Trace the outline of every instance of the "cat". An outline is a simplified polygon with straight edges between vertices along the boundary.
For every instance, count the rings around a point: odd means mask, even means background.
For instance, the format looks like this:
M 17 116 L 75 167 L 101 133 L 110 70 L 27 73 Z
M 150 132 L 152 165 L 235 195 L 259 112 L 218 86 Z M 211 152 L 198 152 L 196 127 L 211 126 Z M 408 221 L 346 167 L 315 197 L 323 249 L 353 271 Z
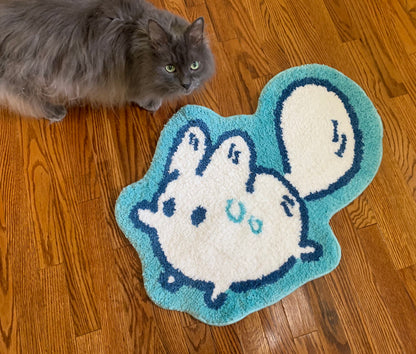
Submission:
M 23 115 L 46 118 L 53 122 L 62 120 L 67 114 L 66 106 L 86 102 L 103 105 L 121 105 L 132 102 L 149 111 L 157 111 L 164 101 L 191 93 L 212 77 L 215 70 L 214 58 L 204 31 L 204 18 L 199 18 L 191 24 L 184 19 L 143 0 L 16 0 L 0 4 L 0 103 Z

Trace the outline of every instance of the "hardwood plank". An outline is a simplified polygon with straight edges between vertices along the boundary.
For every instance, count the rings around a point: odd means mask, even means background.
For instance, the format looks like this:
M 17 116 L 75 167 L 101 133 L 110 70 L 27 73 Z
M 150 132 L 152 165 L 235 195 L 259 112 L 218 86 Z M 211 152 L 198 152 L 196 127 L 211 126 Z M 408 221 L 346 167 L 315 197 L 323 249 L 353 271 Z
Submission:
M 365 191 L 362 195 L 357 198 L 350 204 L 346 208 L 353 223 L 355 228 L 359 229 L 376 224 L 376 218 L 366 196 Z
M 9 145 L 4 151 L 5 165 L 11 173 L 3 176 L 1 188 L 5 204 L 5 222 L 7 238 L 10 240 L 8 254 L 12 257 L 8 263 L 11 268 L 13 285 L 11 289 L 12 293 L 7 296 L 6 301 L 2 307 L 1 317 L 4 318 L 3 308 L 10 314 L 10 309 L 13 315 L 12 322 L 5 323 L 5 329 L 8 325 L 8 330 L 2 337 L 2 342 L 6 341 L 10 344 L 9 349 L 12 354 L 14 351 L 23 353 L 29 351 L 36 353 L 44 353 L 47 345 L 45 338 L 45 334 L 37 323 L 46 323 L 45 296 L 39 272 L 39 261 L 36 242 L 31 225 L 30 214 L 30 203 L 26 193 L 25 177 L 23 157 L 22 134 L 20 127 L 20 117 L 11 114 L 1 118 L 2 127 L 1 131 L 8 135 L 1 140 Z M 14 333 L 16 334 L 16 338 L 9 338 Z M 13 330 L 14 320 L 17 328 Z M 9 309 L 11 304 L 13 308 Z
M 416 307 L 413 303 L 393 265 L 389 256 L 382 234 L 377 226 L 375 225 L 357 231 L 360 242 L 366 251 L 366 255 L 373 275 L 373 280 L 382 300 L 389 314 L 395 330 L 397 333 L 402 345 L 403 352 L 411 352 L 414 348 L 413 343 L 416 343 L 416 332 L 414 329 L 416 325 Z M 407 314 L 413 314 L 413 316 L 407 316 Z
M 246 5 L 250 10 L 252 21 L 256 23 L 260 21 L 265 24 L 262 26 L 254 25 L 253 28 L 256 34 L 256 41 L 258 41 L 267 61 L 270 74 L 270 76 L 273 76 L 279 72 L 290 67 L 290 64 L 284 47 L 279 37 L 279 33 L 283 30 L 280 21 L 276 21 L 275 13 L 272 12 L 275 11 L 274 5 L 275 6 L 279 5 L 276 3 L 268 3 L 264 1 L 246 1 L 247 5 Z M 269 5 L 273 5 L 273 9 L 269 9 Z
M 214 342 L 211 333 L 210 326 L 206 325 L 195 320 L 193 323 L 183 328 L 186 336 L 187 345 L 189 352 L 194 353 L 217 353 Z
M 191 7 L 201 5 L 205 5 L 205 1 L 203 0 L 185 0 L 185 3 L 187 7 Z
M 300 337 L 295 338 L 295 342 L 297 350 L 297 353 L 303 353 L 307 354 L 312 353 L 324 353 L 325 351 L 320 339 L 319 332 L 311 332 L 313 333 L 306 334 Z
M 387 20 L 392 14 L 392 10 L 383 0 L 377 3 L 355 2 L 351 7 L 351 11 L 357 22 L 359 29 L 360 35 L 366 46 L 370 51 L 381 76 L 383 82 L 390 97 L 396 97 L 407 93 L 402 74 L 396 67 L 394 57 L 392 57 L 392 51 L 386 42 L 395 34 L 395 30 Z
M 244 114 L 252 114 L 256 110 L 256 105 L 253 106 L 250 98 L 253 91 L 257 91 L 253 84 L 253 80 L 250 73 L 250 68 L 246 58 L 251 54 L 245 52 L 241 52 L 240 49 L 242 44 L 240 40 L 230 40 L 221 44 L 226 56 L 229 58 L 229 63 L 233 69 L 232 74 L 233 72 L 232 82 L 236 82 L 231 92 L 235 95 L 238 106 L 235 113 L 240 112 Z
M 14 305 L 13 284 L 12 267 L 10 263 L 10 252 L 11 246 L 9 237 L 3 229 L 0 229 L 0 352 L 12 352 L 16 350 L 16 334 L 17 324 L 15 303 Z
M 413 24 L 416 26 L 416 4 L 415 0 L 398 0 L 398 3 L 408 15 Z
M 416 306 L 416 265 L 403 269 L 399 270 L 398 273 L 402 280 L 407 291 L 408 296 L 412 299 L 414 306 Z
M 367 329 L 360 305 L 356 299 L 357 295 L 351 283 L 351 275 L 347 273 L 345 262 L 342 258 L 341 263 L 335 270 L 326 277 L 327 285 L 331 292 L 335 307 L 345 333 L 351 352 L 362 352 L 369 353 L 374 352 L 373 345 Z
M 144 176 L 148 169 L 152 160 L 157 141 L 159 137 L 160 129 L 160 122 L 152 118 L 149 114 L 143 115 L 143 111 L 136 107 L 130 106 L 125 109 L 119 111 L 119 120 L 110 120 L 111 131 L 116 133 L 112 137 L 118 157 L 117 159 L 120 164 L 120 168 L 123 173 L 122 178 L 129 184 L 135 182 Z M 124 145 L 129 148 L 123 148 Z
M 261 310 L 259 314 L 264 332 L 271 352 L 274 353 L 296 353 L 295 345 L 286 315 L 281 301 L 279 303 Z
M 146 353 L 154 351 L 156 347 L 163 348 L 163 352 L 182 352 L 186 351 L 186 344 L 185 335 L 178 319 L 179 315 L 177 312 L 167 311 L 156 307 L 149 299 L 145 291 L 143 282 L 141 266 L 136 251 L 130 246 L 114 251 L 116 264 L 117 286 L 119 293 L 117 297 L 122 301 L 120 310 L 124 313 L 124 321 L 127 332 L 128 348 L 128 352 L 139 352 Z
M 331 17 L 333 23 L 336 28 L 340 38 L 344 42 L 355 40 L 359 38 L 355 22 L 350 13 L 350 11 L 345 1 L 343 0 L 332 1 L 330 0 L 323 0 L 324 3 Z
M 346 353 L 351 351 L 342 321 L 336 305 L 336 302 L 325 277 L 321 277 L 309 283 L 305 286 L 308 290 L 311 306 L 313 310 L 315 318 L 315 324 L 317 331 L 311 332 L 316 334 L 320 344 L 325 348 L 324 352 L 333 352 Z
M 414 9 L 412 9 L 412 1 L 405 0 L 400 0 L 391 2 L 391 5 L 394 10 L 394 14 L 392 17 L 393 25 L 396 29 L 401 42 L 407 54 L 412 54 L 416 53 L 416 16 L 414 16 Z
M 414 100 L 409 95 L 405 95 L 400 97 L 395 98 L 388 102 L 394 110 L 395 114 L 395 119 L 389 123 L 392 125 L 397 125 L 395 133 L 398 135 L 404 135 L 401 140 L 407 140 L 412 146 L 416 146 L 416 128 L 414 122 L 414 116 L 416 113 L 416 108 L 414 104 Z M 401 137 L 395 137 L 395 141 L 399 141 Z M 389 131 L 393 131 L 393 127 L 389 127 Z M 394 144 L 391 145 L 394 147 Z
M 347 269 L 342 269 L 349 277 L 351 281 L 350 285 L 352 292 L 350 301 L 358 304 L 358 315 L 363 326 L 363 332 L 359 334 L 354 334 L 353 341 L 357 341 L 357 336 L 367 336 L 362 340 L 370 343 L 371 349 L 377 352 L 383 351 L 394 352 L 402 352 L 404 348 L 404 344 L 401 339 L 385 300 L 377 287 L 377 283 L 367 255 L 371 251 L 365 248 L 361 243 L 360 236 L 354 228 L 346 212 L 339 212 L 336 219 L 335 216 L 330 223 L 336 235 L 346 235 L 339 239 L 343 253 L 343 266 Z M 348 341 L 351 342 L 348 331 L 355 330 L 343 325 Z
M 71 320 L 71 310 L 70 306 L 64 266 L 59 264 L 58 266 L 50 267 L 40 270 L 40 279 L 42 288 L 45 295 L 44 303 L 46 312 L 46 317 L 44 322 L 38 322 L 37 325 L 41 328 L 45 346 L 45 352 L 56 353 L 75 353 L 75 332 L 73 324 Z
M 58 134 L 64 137 L 64 144 L 62 145 L 63 153 L 77 158 L 66 158 L 65 163 L 68 171 L 65 180 L 74 192 L 77 204 L 87 201 L 98 198 L 102 195 L 99 186 L 99 181 L 95 164 L 92 146 L 88 132 L 88 120 L 92 119 L 88 114 L 88 109 L 84 107 L 74 107 L 69 110 L 66 120 L 60 124 L 56 124 L 56 127 L 59 132 Z
M 277 35 L 278 41 L 282 44 L 283 50 L 287 57 L 288 62 L 292 65 L 299 65 L 307 62 L 306 56 L 309 55 L 304 50 L 299 48 L 299 43 L 301 43 L 300 37 L 302 32 L 296 25 L 296 21 L 292 18 L 287 5 L 281 1 L 265 0 L 265 3 L 270 15 L 274 20 L 274 26 L 272 27 Z
M 313 1 L 305 2 L 301 1 L 295 2 L 287 0 L 277 2 L 270 0 L 265 0 L 268 8 L 273 17 L 278 19 L 280 26 L 277 27 L 278 31 L 278 39 L 286 50 L 286 52 L 289 62 L 292 66 L 297 65 L 313 63 L 323 63 L 331 66 L 336 67 L 338 61 L 334 60 L 341 55 L 341 42 L 333 25 L 330 17 L 324 5 L 321 1 Z
M 13 221 L 11 213 L 15 207 L 14 203 L 18 189 L 12 188 L 13 184 L 12 182 L 17 171 L 16 164 L 20 159 L 15 155 L 20 153 L 18 137 L 14 137 L 13 133 L 17 128 L 19 123 L 17 119 L 5 119 L 2 123 L 2 128 L 0 131 L 0 150 L 3 157 L 0 161 L 0 263 L 0 352 L 13 352 L 17 350 L 16 333 L 18 328 L 14 288 L 16 281 L 13 270 L 14 251 L 13 242 L 13 236 L 10 231 Z
M 237 334 L 235 330 L 235 326 L 231 325 L 230 326 L 220 327 L 215 327 L 215 326 L 211 328 L 211 332 L 218 352 L 221 353 L 243 353 L 243 348 L 240 342 L 239 336 Z
M 385 135 L 389 142 L 388 146 L 392 151 L 394 159 L 407 183 L 412 196 L 416 201 L 416 177 L 415 173 L 416 159 L 416 138 L 414 134 L 416 131 L 411 122 L 413 116 L 414 110 L 408 108 L 409 96 L 405 94 L 404 96 L 398 97 L 390 102 L 391 114 L 386 114 L 384 119 Z
M 114 232 L 105 221 L 105 203 L 100 199 L 95 199 L 79 205 L 80 221 L 83 233 L 88 236 L 85 240 L 85 247 L 89 250 L 95 250 L 88 253 L 89 260 L 91 267 L 91 275 L 94 280 L 94 298 L 96 306 L 100 316 L 100 320 L 101 327 L 95 331 L 77 337 L 77 350 L 82 351 L 88 346 L 101 347 L 104 353 L 112 352 L 117 353 L 124 353 L 131 352 L 131 344 L 133 340 L 130 336 L 128 316 L 124 314 L 128 311 L 125 305 L 124 293 L 118 281 L 117 266 L 116 259 L 113 247 L 112 235 Z
M 264 353 L 269 353 L 271 352 L 263 329 L 261 325 L 261 320 L 258 312 L 255 312 L 236 323 L 232 325 L 234 328 L 238 337 L 244 353 L 251 353 L 255 352 Z
M 405 180 L 396 166 L 392 159 L 392 153 L 389 147 L 385 146 L 385 154 L 379 172 L 368 189 L 368 194 L 370 202 L 376 214 L 377 223 L 385 236 L 386 241 L 389 245 L 389 252 L 396 269 L 404 268 L 414 264 L 416 259 L 416 255 L 414 235 L 416 220 L 414 217 L 414 211 L 416 208 L 416 204 Z
M 314 315 L 310 301 L 309 295 L 306 287 L 300 287 L 294 292 L 282 299 L 282 302 L 291 331 L 294 338 L 310 333 L 316 330 L 317 328 Z
M 76 335 L 84 334 L 100 328 L 100 321 L 94 301 L 91 276 L 89 270 L 88 256 L 83 245 L 84 240 L 82 234 L 77 207 L 77 189 L 73 187 L 70 166 L 66 161 L 70 161 L 74 151 L 68 150 L 70 134 L 59 134 L 62 125 L 49 125 L 45 122 L 34 122 L 42 125 L 37 130 L 31 130 L 30 125 L 22 125 L 24 133 L 23 138 L 23 145 L 36 141 L 42 141 L 46 152 L 43 158 L 46 166 L 55 166 L 50 171 L 48 184 L 50 188 L 44 193 L 49 196 L 50 206 L 43 231 L 46 235 L 55 234 L 61 254 L 61 259 L 67 269 L 66 278 L 70 295 L 70 300 Z M 32 211 L 34 215 L 46 215 L 41 206 L 38 207 L 37 200 L 42 201 L 42 197 L 36 194 L 37 181 L 28 177 L 29 193 L 33 193 Z M 43 184 L 46 179 L 41 174 L 38 180 Z M 37 166 L 36 159 L 34 163 L 27 162 L 28 166 Z M 82 149 L 80 153 L 85 153 L 86 149 Z M 34 151 L 33 147 L 27 151 Z M 60 124 L 68 124 L 66 121 Z M 30 130 L 30 134 L 25 132 Z
M 187 3 L 183 0 L 162 0 L 163 6 L 163 8 L 167 8 L 172 12 L 182 17 L 187 18 L 186 7 L 187 7 Z M 191 22 L 193 20 L 191 19 L 187 19 Z
M 254 79 L 268 75 L 271 73 L 269 63 L 253 29 L 255 28 L 258 20 L 252 10 L 251 2 L 246 0 L 242 1 L 230 0 L 230 7 L 232 10 L 232 15 L 235 27 L 237 33 L 237 37 L 241 43 L 241 48 L 244 50 L 246 66 L 251 78 Z
M 76 338 L 76 352 L 79 354 L 87 354 L 94 353 L 98 354 L 101 353 L 105 353 L 104 348 L 102 341 L 102 330 L 97 331 L 89 333 Z
M 119 230 L 115 220 L 113 208 L 120 192 L 125 185 L 124 178 L 121 168 L 121 163 L 118 156 L 121 149 L 117 149 L 114 141 L 112 128 L 110 122 L 113 120 L 118 121 L 117 112 L 109 109 L 100 111 L 90 109 L 89 114 L 93 115 L 94 119 L 88 120 L 88 132 L 92 146 L 94 159 L 99 179 L 100 190 L 105 206 L 106 217 L 105 221 L 112 230 Z M 112 240 L 114 248 L 123 247 L 127 245 L 127 241 L 121 232 L 116 232 Z
M 231 9 L 229 0 L 216 0 L 212 1 L 205 1 L 216 35 L 217 39 L 221 42 L 226 41 L 237 38 L 237 35 L 233 19 L 231 15 Z
M 47 147 L 44 141 L 44 122 L 31 122 L 27 120 L 22 122 L 22 148 L 25 152 L 24 157 L 24 168 L 26 172 L 26 182 L 28 193 L 30 200 L 32 225 L 37 242 L 39 258 L 39 266 L 42 268 L 53 265 L 61 264 L 63 260 L 62 251 L 59 238 L 63 231 L 57 219 L 56 215 L 58 206 L 55 204 L 56 198 L 56 193 L 52 173 L 52 168 L 47 156 Z
M 153 309 L 153 311 L 157 325 L 156 330 L 164 349 L 168 353 L 185 353 L 189 351 L 187 344 L 187 338 L 184 330 L 182 326 L 182 315 L 175 311 L 169 311 L 159 308 L 156 305 Z

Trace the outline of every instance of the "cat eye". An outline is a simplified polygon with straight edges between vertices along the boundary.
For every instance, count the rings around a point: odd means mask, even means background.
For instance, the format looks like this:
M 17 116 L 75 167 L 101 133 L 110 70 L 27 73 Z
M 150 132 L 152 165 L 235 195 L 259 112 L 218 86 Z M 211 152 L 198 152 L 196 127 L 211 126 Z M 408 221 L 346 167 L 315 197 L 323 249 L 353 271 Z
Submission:
M 165 69 L 168 73 L 172 73 L 176 71 L 176 69 L 174 65 L 168 64 L 170 65 L 166 65 L 165 68 Z
M 194 61 L 191 65 L 191 67 L 190 65 L 191 70 L 197 70 L 199 68 L 200 64 L 198 61 Z

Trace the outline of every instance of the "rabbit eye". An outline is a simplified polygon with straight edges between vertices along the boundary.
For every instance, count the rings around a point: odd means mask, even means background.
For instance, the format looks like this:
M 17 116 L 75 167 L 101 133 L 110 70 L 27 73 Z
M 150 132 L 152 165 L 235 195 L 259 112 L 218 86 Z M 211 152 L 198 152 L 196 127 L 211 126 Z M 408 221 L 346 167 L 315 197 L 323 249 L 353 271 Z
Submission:
M 193 146 L 194 151 L 197 151 L 198 149 L 199 144 L 199 140 L 195 134 L 191 133 L 190 132 L 189 139 L 189 144 Z
M 170 199 L 164 202 L 163 203 L 163 212 L 165 216 L 169 217 L 173 216 L 176 210 L 176 205 L 175 198 L 170 198 Z
M 194 209 L 191 215 L 191 220 L 193 225 L 197 227 L 205 220 L 207 211 L 204 207 L 200 206 L 199 206 L 195 209 Z
M 239 163 L 239 157 L 241 153 L 241 151 L 235 150 L 236 144 L 232 143 L 230 146 L 228 154 L 228 158 L 236 165 L 240 164 Z
M 280 205 L 282 206 L 285 212 L 288 217 L 293 217 L 292 209 L 295 205 L 295 201 L 286 195 L 284 197 L 283 195 L 283 200 Z

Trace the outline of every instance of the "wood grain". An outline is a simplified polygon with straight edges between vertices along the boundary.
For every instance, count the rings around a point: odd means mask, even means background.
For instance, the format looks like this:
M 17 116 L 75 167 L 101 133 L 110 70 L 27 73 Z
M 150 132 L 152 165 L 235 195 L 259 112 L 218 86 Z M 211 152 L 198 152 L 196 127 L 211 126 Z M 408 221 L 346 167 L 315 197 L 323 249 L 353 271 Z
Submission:
M 306 287 L 302 287 L 286 297 L 282 301 L 283 307 L 285 311 L 291 332 L 293 337 L 299 337 L 308 333 L 314 332 L 317 328 L 315 321 L 315 317 L 313 311 L 310 301 L 311 301 Z
M 296 348 L 297 348 L 296 352 L 299 353 L 309 354 L 310 353 L 320 353 L 325 352 L 325 350 L 322 344 L 319 334 L 319 332 L 312 332 L 296 338 L 295 337 Z
M 259 0 L 154 0 L 157 6 L 177 13 L 191 20 L 204 16 L 208 35 L 216 61 L 216 76 L 195 94 L 167 103 L 153 115 L 133 105 L 115 109 L 107 108 L 73 107 L 63 122 L 51 125 L 45 121 L 21 117 L 0 109 L 0 353 L 350 353 L 413 353 L 416 346 L 416 2 L 412 0 Z M 186 314 L 161 309 L 150 300 L 144 288 L 140 259 L 115 222 L 114 204 L 125 186 L 142 178 L 149 168 L 161 130 L 171 116 L 186 103 L 203 105 L 224 116 L 254 112 L 262 88 L 273 76 L 290 67 L 309 63 L 321 63 L 335 67 L 357 82 L 372 100 L 384 123 L 384 156 L 378 175 L 362 195 L 333 217 L 330 223 L 342 249 L 341 263 L 334 271 L 305 285 L 278 303 L 250 315 L 236 324 L 223 327 L 208 326 Z
M 13 213 L 16 209 L 18 201 L 17 191 L 13 186 L 13 181 L 17 172 L 17 166 L 21 161 L 18 137 L 16 137 L 14 133 L 19 123 L 17 120 L 11 120 L 14 118 L 2 120 L 2 128 L 0 131 L 0 151 L 3 157 L 0 161 L 0 268 L 0 352 L 16 351 L 17 347 L 17 324 L 16 295 L 13 290 L 14 285 L 17 280 L 13 273 L 13 261 L 16 259 L 11 256 L 15 253 L 14 241 L 12 231 L 17 231 L 16 228 L 12 228 L 13 220 Z
M 331 17 L 333 24 L 337 30 L 340 38 L 343 42 L 347 42 L 353 40 L 359 39 L 358 31 L 355 23 L 350 13 L 350 10 L 346 1 L 342 0 L 333 1 L 329 0 L 323 0 L 326 7 Z
M 357 198 L 346 208 L 355 227 L 357 229 L 376 224 L 377 222 L 373 211 L 370 206 L 365 192 Z

